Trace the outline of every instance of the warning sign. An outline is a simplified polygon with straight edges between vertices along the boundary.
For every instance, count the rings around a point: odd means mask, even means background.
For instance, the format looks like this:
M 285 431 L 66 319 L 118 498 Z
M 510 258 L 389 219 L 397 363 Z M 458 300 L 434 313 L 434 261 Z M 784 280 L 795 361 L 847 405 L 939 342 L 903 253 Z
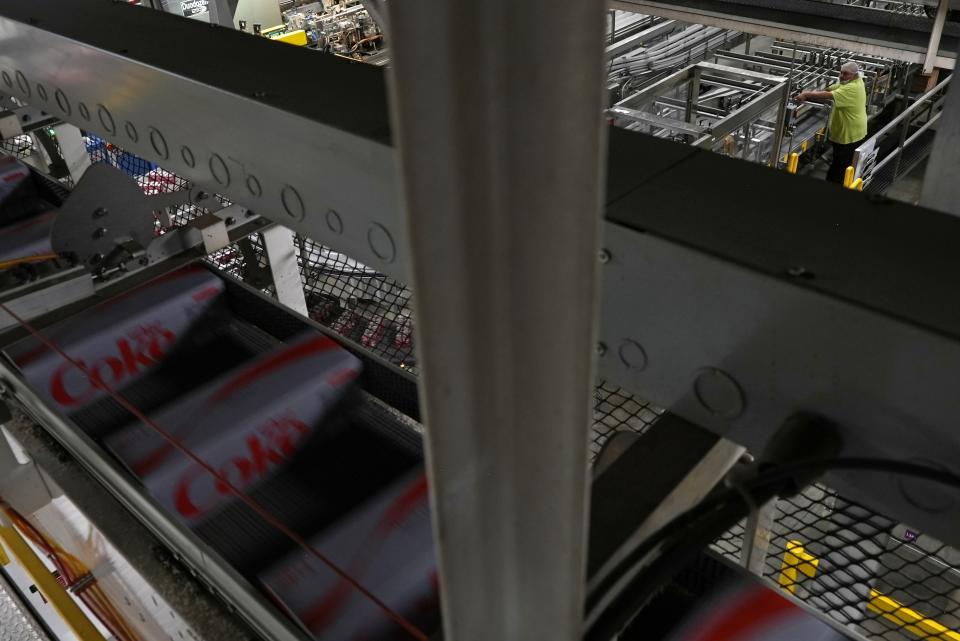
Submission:
M 189 17 L 202 13 L 208 12 L 209 8 L 209 0 L 183 0 L 181 4 L 182 16 Z

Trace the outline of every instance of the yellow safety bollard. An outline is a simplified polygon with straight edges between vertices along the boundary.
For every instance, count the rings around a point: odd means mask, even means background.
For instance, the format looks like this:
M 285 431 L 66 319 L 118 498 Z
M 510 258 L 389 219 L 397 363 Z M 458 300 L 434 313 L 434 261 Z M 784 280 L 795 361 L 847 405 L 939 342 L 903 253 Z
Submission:
M 792 594 L 796 594 L 796 589 L 801 573 L 808 578 L 813 578 L 819 565 L 819 560 L 805 551 L 801 542 L 792 539 L 787 544 L 778 580 L 778 585 Z
M 795 152 L 790 155 L 789 161 L 787 165 L 787 171 L 792 174 L 796 174 L 798 169 L 799 157 L 798 153 Z
M 854 177 L 855 169 L 850 165 L 845 171 L 843 182 L 843 187 L 849 188 L 853 181 Z

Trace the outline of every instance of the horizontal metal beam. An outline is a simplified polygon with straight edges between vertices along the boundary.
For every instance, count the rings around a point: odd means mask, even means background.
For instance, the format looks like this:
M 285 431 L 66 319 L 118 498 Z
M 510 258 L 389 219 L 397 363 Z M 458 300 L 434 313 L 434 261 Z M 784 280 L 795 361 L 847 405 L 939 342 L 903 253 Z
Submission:
M 391 144 L 383 70 L 162 13 L 120 3 L 79 0 L 66 9 L 56 0 L 5 0 L 0 10 L 0 89 L 190 180 L 353 257 L 367 265 L 401 279 L 406 277 L 403 230 L 399 220 L 395 162 Z M 229 64 L 209 51 L 229 52 Z
M 953 384 L 960 369 L 960 306 L 944 304 L 960 286 L 960 257 L 950 249 L 960 243 L 960 221 L 952 216 L 841 190 L 830 184 L 695 150 L 683 156 L 669 142 L 633 133 L 633 155 L 647 159 L 640 185 L 608 206 L 606 217 L 604 283 L 601 318 L 600 376 L 757 452 L 775 428 L 795 412 L 814 412 L 837 422 L 844 435 L 844 455 L 925 461 L 957 472 L 960 450 L 953 419 L 960 414 L 960 399 Z M 960 510 L 950 507 L 955 499 L 942 488 L 880 474 L 850 473 L 829 478 L 834 487 L 893 516 L 960 544 Z M 767 204 L 762 208 L 719 197 L 732 184 L 750 184 L 752 201 Z M 812 213 L 807 203 L 829 200 L 836 206 Z M 627 144 L 615 140 L 611 146 L 626 163 Z
M 724 137 L 738 129 L 745 124 L 759 117 L 766 111 L 776 107 L 784 102 L 787 89 L 785 83 L 778 88 L 770 90 L 765 94 L 754 99 L 714 124 L 707 136 L 695 142 L 695 146 L 710 147 Z
M 613 0 L 608 3 L 612 8 L 644 13 L 687 22 L 729 29 L 822 47 L 833 47 L 920 64 L 925 62 L 929 33 L 898 28 L 894 25 L 881 25 L 867 24 L 853 20 L 844 20 L 753 5 L 713 0 L 681 0 L 676 2 L 647 0 Z M 955 63 L 955 45 L 958 39 L 944 37 L 939 50 L 934 57 L 935 66 L 953 70 Z M 806 3 L 814 6 L 822 3 Z
M 668 92 L 684 83 L 689 81 L 692 77 L 695 66 L 691 66 L 669 75 L 664 78 L 621 100 L 615 104 L 615 107 L 629 107 L 641 106 L 650 102 L 655 98 Z
M 705 127 L 675 119 L 624 107 L 613 107 L 606 112 L 612 116 L 623 119 L 686 134 L 700 135 L 707 131 Z
M 680 28 L 680 24 L 672 20 L 664 20 L 655 25 L 637 33 L 627 37 L 610 45 L 606 49 L 606 55 L 610 58 L 614 58 L 635 48 L 644 45 L 649 41 Z

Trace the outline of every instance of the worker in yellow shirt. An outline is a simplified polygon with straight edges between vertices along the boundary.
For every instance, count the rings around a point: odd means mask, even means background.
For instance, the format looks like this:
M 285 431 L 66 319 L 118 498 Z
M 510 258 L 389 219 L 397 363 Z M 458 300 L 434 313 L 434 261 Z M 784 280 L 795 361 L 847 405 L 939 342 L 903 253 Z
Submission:
M 824 91 L 812 91 L 799 93 L 795 99 L 800 102 L 812 99 L 832 100 L 834 105 L 829 124 L 829 136 L 833 149 L 833 159 L 827 174 L 827 181 L 842 184 L 846 168 L 852 165 L 855 150 L 863 142 L 867 135 L 866 93 L 864 83 L 856 63 L 849 60 L 840 67 L 839 83 L 832 85 Z

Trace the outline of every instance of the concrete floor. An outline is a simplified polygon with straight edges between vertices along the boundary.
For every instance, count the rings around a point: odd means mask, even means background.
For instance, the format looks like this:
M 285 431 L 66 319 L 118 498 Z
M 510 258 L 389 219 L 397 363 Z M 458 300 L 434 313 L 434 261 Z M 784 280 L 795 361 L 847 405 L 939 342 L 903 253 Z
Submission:
M 925 160 L 915 167 L 912 171 L 898 179 L 891 187 L 886 190 L 885 195 L 892 199 L 911 204 L 917 204 L 920 198 L 927 161 Z
M 884 192 L 884 195 L 894 200 L 915 205 L 919 203 L 927 161 L 926 159 L 915 167 L 907 174 L 902 176 Z M 830 163 L 830 151 L 825 156 L 810 164 L 801 171 L 804 175 L 819 179 L 824 180 Z

